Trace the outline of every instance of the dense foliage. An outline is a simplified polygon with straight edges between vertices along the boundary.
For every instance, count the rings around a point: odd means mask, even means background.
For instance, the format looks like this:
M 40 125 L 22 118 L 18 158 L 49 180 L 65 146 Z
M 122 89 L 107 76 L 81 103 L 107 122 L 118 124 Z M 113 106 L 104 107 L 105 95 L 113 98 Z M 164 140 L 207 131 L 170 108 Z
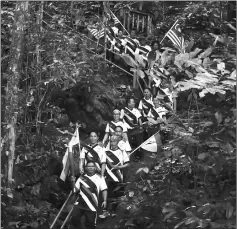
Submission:
M 229 2 L 151 2 L 144 2 L 142 8 L 144 12 L 151 13 L 157 26 L 155 36 L 161 39 L 177 18 L 181 19 L 187 44 L 185 53 L 171 54 L 167 51 L 163 52 L 161 62 L 153 63 L 155 67 L 164 68 L 163 84 L 171 85 L 178 96 L 178 113 L 169 118 L 169 127 L 172 131 L 172 138 L 159 155 L 147 155 L 145 163 L 132 167 L 130 173 L 137 174 L 130 179 L 116 218 L 107 226 L 101 227 L 143 228 L 235 228 L 236 206 L 236 146 L 235 142 L 236 116 L 235 102 L 236 98 L 236 52 L 236 38 L 228 16 Z M 100 2 L 89 1 L 87 2 L 29 2 L 27 11 L 24 15 L 24 36 L 21 42 L 19 67 L 18 107 L 11 107 L 18 111 L 16 127 L 16 146 L 15 150 L 12 193 L 9 193 L 7 180 L 8 172 L 9 123 L 6 115 L 9 109 L 6 103 L 9 82 L 12 76 L 9 67 L 12 60 L 12 48 L 17 22 L 15 2 L 1 2 L 2 28 L 1 33 L 2 113 L 1 164 L 2 188 L 2 228 L 48 228 L 69 192 L 69 180 L 64 183 L 58 178 L 62 167 L 61 160 L 71 135 L 60 133 L 57 128 L 73 133 L 74 129 L 73 123 L 79 122 L 83 125 L 80 131 L 82 140 L 86 139 L 88 131 L 96 126 L 103 134 L 105 122 L 110 119 L 112 108 L 124 104 L 125 99 L 132 93 L 138 98 L 142 94 L 137 90 L 131 89 L 131 78 L 119 70 L 107 65 L 102 54 L 97 54 L 95 50 L 91 50 L 85 36 L 86 26 L 102 15 L 104 5 Z M 114 2 L 110 6 L 115 11 L 121 8 L 131 9 L 136 6 L 135 2 Z M 139 63 L 129 62 L 131 67 L 139 70 Z M 167 37 L 162 45 L 172 47 Z M 219 35 L 219 41 L 215 42 L 215 35 Z

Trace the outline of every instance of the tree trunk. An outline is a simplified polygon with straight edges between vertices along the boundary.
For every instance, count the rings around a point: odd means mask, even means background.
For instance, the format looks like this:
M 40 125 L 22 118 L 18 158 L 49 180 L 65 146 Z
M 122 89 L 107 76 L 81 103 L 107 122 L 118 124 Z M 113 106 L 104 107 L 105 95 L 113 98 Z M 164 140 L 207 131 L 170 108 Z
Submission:
M 13 28 L 10 58 L 10 62 L 8 72 L 8 76 L 6 90 L 6 101 L 5 124 L 7 125 L 8 135 L 8 140 L 6 149 L 6 153 L 8 156 L 8 189 L 7 189 L 9 197 L 13 198 L 13 195 L 11 191 L 13 178 L 13 166 L 15 151 L 16 132 L 16 128 L 18 108 L 18 94 L 20 75 L 21 70 L 20 67 L 22 50 L 22 46 L 24 39 L 24 31 L 28 7 L 28 2 L 17 2 L 15 12 L 15 20 Z

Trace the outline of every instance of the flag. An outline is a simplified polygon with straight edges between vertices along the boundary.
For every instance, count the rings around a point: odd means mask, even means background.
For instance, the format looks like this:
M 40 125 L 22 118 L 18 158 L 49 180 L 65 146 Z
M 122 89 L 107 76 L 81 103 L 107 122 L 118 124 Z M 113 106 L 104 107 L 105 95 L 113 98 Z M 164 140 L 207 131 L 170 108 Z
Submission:
M 183 48 L 184 44 L 184 39 L 182 34 L 181 31 L 180 25 L 178 23 L 178 19 L 175 23 L 167 33 L 165 36 L 166 36 L 181 50 Z
M 158 153 L 156 152 L 159 150 L 159 146 L 160 148 L 162 144 L 161 140 L 160 133 L 156 133 L 154 136 L 150 137 L 150 140 L 145 143 L 145 144 L 141 146 L 141 150 L 142 149 L 146 152 L 154 153 Z
M 65 181 L 69 171 L 70 166 L 69 157 L 68 159 L 69 148 L 71 148 L 71 151 L 74 145 L 78 144 L 80 140 L 79 139 L 79 135 L 78 128 L 77 128 L 71 140 L 68 145 L 68 147 L 66 151 L 62 161 L 63 165 L 63 169 L 61 173 L 60 178 L 61 180 Z
M 114 20 L 114 24 L 116 25 L 117 24 L 121 24 L 119 20 L 112 12 L 111 10 L 112 19 Z
M 100 30 L 96 29 L 92 29 L 88 28 L 89 32 L 97 39 L 99 39 L 103 37 L 104 37 L 104 28 L 103 28 Z

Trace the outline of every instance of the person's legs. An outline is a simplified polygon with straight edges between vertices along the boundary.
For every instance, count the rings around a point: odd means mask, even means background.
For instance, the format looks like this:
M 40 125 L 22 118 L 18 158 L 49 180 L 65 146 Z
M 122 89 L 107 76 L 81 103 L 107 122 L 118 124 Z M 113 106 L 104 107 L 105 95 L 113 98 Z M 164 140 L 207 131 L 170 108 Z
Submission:
M 83 215 L 84 212 L 85 211 L 77 206 L 74 206 L 74 207 L 71 218 L 71 223 L 72 229 L 77 229 L 81 227 L 81 219 Z
M 85 221 L 86 229 L 94 229 L 96 228 L 97 212 L 92 211 L 88 210 L 85 210 Z

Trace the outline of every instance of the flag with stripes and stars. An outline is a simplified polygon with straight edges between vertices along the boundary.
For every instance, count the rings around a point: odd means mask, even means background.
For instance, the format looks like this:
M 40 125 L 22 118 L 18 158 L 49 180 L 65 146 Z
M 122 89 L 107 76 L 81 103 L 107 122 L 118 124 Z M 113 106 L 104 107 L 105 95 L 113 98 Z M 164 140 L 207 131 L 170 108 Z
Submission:
M 97 39 L 99 39 L 103 37 L 104 37 L 104 28 L 103 28 L 100 30 L 99 30 L 95 28 L 88 28 L 89 32 Z
M 178 23 L 178 19 L 175 23 L 167 33 L 165 36 L 167 36 L 173 43 L 174 44 L 175 44 L 181 51 L 184 45 L 184 40 L 181 30 L 180 25 Z
M 111 12 L 112 18 L 114 21 L 115 26 L 117 24 L 121 24 L 118 18 Z

